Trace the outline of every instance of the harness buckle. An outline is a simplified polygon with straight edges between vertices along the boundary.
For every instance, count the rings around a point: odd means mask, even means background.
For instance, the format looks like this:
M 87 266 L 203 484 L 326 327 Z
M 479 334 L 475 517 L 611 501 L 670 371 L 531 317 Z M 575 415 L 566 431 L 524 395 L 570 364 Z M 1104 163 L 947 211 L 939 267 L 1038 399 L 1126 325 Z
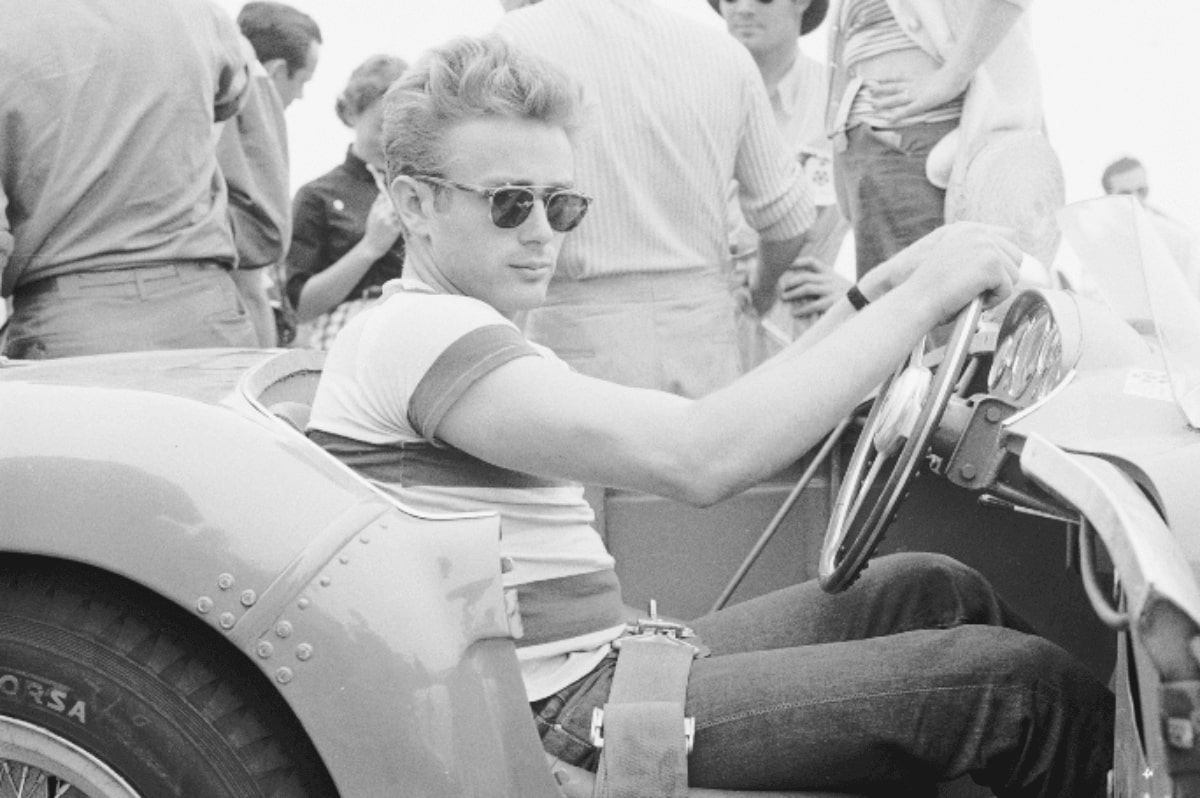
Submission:
M 636 639 L 643 639 L 649 637 L 659 637 L 674 641 L 693 650 L 694 659 L 709 656 L 709 649 L 700 643 L 693 630 L 683 623 L 658 617 L 656 600 L 651 599 L 649 603 L 649 617 L 637 619 L 626 624 L 626 635 L 612 642 L 613 648 L 619 650 L 623 643 Z
M 594 707 L 592 714 L 589 735 L 589 741 L 598 751 L 604 747 L 603 727 L 604 711 L 602 707 Z M 695 718 L 690 715 L 683 718 L 684 727 L 685 753 L 691 755 L 694 746 L 695 730 Z

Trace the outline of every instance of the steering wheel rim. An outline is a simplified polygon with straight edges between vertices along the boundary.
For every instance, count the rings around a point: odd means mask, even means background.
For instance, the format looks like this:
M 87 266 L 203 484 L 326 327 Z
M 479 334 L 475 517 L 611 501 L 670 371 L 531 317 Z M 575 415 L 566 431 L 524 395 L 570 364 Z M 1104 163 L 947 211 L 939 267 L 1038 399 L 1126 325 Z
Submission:
M 880 476 L 880 470 L 893 453 L 876 451 L 876 440 L 884 431 L 885 416 L 892 416 L 898 386 L 911 391 L 919 379 L 909 377 L 919 368 L 916 354 L 900 364 L 895 371 L 881 386 L 850 460 L 831 513 L 819 560 L 818 581 L 825 592 L 836 593 L 845 590 L 858 578 L 879 543 L 912 476 L 918 463 L 925 453 L 966 362 L 972 338 L 978 326 L 982 311 L 981 299 L 976 298 L 960 312 L 944 351 L 944 357 L 931 378 L 909 432 L 898 439 L 892 435 L 891 444 L 904 440 L 883 488 L 866 507 L 868 495 Z

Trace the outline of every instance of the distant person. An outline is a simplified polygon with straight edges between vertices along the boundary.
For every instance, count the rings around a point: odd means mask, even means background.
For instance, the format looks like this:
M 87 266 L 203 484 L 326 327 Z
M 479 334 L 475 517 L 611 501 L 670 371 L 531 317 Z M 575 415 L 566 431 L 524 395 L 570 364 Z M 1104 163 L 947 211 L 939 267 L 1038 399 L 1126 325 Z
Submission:
M 299 321 L 310 334 L 303 343 L 324 350 L 348 319 L 380 295 L 382 283 L 401 275 L 404 258 L 404 243 L 400 222 L 389 196 L 379 188 L 387 168 L 381 144 L 382 126 L 380 99 L 408 66 L 402 58 L 389 55 L 373 55 L 355 69 L 335 105 L 338 118 L 355 132 L 343 163 L 298 190 L 294 202 L 294 224 L 286 271 L 286 293 Z
M 1149 187 L 1146 169 L 1140 161 L 1131 157 L 1122 157 L 1107 166 L 1102 174 L 1101 182 L 1106 195 L 1130 195 L 1136 197 L 1147 211 L 1158 232 L 1167 246 L 1184 276 L 1189 288 L 1196 296 L 1200 298 L 1200 240 L 1194 230 L 1148 203 Z
M 838 208 L 833 183 L 832 148 L 824 129 L 824 110 L 828 92 L 826 66 L 802 52 L 799 39 L 819 27 L 827 12 L 828 0 L 792 0 L 788 2 L 764 3 L 759 0 L 709 0 L 712 7 L 723 17 L 731 35 L 747 48 L 761 73 L 777 124 L 803 169 L 810 194 L 818 208 L 817 218 L 795 263 L 784 273 L 780 283 L 781 299 L 764 319 L 780 339 L 777 343 L 760 340 L 754 346 L 758 360 L 806 328 L 818 315 L 846 292 L 851 282 L 832 271 L 850 226 Z M 763 338 L 763 331 L 755 316 L 756 337 Z M 756 250 L 756 236 L 745 242 Z
M 740 188 L 740 204 L 748 223 L 759 235 L 760 282 L 755 286 L 755 302 L 765 309 L 774 301 L 776 279 L 793 262 L 816 215 L 797 160 L 780 136 L 759 72 L 745 49 L 727 36 L 645 0 L 503 0 L 508 13 L 496 29 L 502 36 L 551 60 L 583 84 L 590 101 L 587 132 L 576 151 L 580 188 L 598 197 L 586 226 L 566 241 L 545 304 L 528 312 L 524 327 L 532 340 L 548 346 L 580 372 L 632 386 L 657 388 L 696 398 L 729 383 L 743 371 L 737 331 L 738 311 L 729 285 L 728 188 L 735 179 Z
M 291 237 L 291 194 L 285 109 L 303 94 L 304 87 L 315 72 L 323 40 L 318 24 L 308 15 L 287 4 L 254 0 L 245 4 L 236 18 L 252 57 L 252 83 L 247 102 L 235 120 L 225 126 L 219 144 L 219 159 L 229 186 L 231 218 L 239 257 L 239 270 L 234 273 L 255 317 L 263 345 L 291 343 L 295 333 L 294 315 L 276 284 L 283 281 L 280 272 Z M 274 294 L 274 308 L 269 294 Z
M 258 336 L 229 271 L 238 262 L 228 220 L 226 194 L 216 158 L 215 122 L 234 117 L 249 85 L 247 60 L 234 21 L 208 0 L 161 0 L 133 3 L 128 0 L 0 0 L 0 210 L 0 263 L 3 294 L 14 302 L 5 352 L 15 358 L 47 358 L 137 350 L 221 346 L 257 346 Z
M 998 215 L 1034 228 L 1052 217 L 1053 190 L 1045 184 L 1043 161 L 1057 162 L 1044 140 L 1040 82 L 1027 10 L 1033 0 L 974 0 L 962 4 L 944 0 L 916 3 L 887 0 L 838 0 L 833 8 L 829 50 L 831 76 L 826 128 L 834 143 L 836 184 L 840 204 L 853 225 L 859 277 L 949 219 Z M 998 212 L 988 198 L 964 195 L 971 161 L 1001 134 L 1033 133 L 1031 139 L 1012 137 L 1022 148 L 972 182 L 1004 197 Z M 1023 171 L 1021 163 L 1035 159 L 1038 167 Z M 987 205 L 987 211 L 974 212 L 972 203 Z M 1027 248 L 1044 249 L 1038 242 Z
M 304 88 L 314 75 L 320 57 L 320 47 L 323 42 L 319 26 L 310 16 L 287 4 L 265 0 L 252 0 L 244 5 L 238 15 L 238 24 L 244 36 L 251 42 L 258 57 L 271 80 L 285 109 L 304 95 Z

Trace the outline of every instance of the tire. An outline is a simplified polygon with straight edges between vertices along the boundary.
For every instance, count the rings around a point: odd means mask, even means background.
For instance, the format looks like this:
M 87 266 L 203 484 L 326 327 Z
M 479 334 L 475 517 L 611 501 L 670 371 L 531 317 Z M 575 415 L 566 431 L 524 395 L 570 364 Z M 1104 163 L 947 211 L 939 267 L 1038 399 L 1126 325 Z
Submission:
M 51 795 L 85 796 L 92 798 L 325 798 L 337 795 L 317 755 L 289 709 L 266 679 L 246 660 L 230 652 L 221 636 L 151 593 L 110 576 L 59 562 L 6 555 L 0 569 L 0 798 Z M 36 789 L 19 787 L 21 778 L 49 783 Z

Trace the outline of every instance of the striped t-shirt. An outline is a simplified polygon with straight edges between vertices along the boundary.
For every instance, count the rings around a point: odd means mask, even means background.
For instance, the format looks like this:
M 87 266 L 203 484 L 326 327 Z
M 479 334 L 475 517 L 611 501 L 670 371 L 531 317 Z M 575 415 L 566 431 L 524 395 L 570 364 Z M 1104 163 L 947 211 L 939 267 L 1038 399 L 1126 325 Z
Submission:
M 435 293 L 414 279 L 389 281 L 381 304 L 357 316 L 342 330 L 327 357 L 309 423 L 309 436 L 409 508 L 430 513 L 497 511 L 501 519 L 501 555 L 511 559 L 514 567 L 504 576 L 506 588 L 516 588 L 524 633 L 517 645 L 529 700 L 544 698 L 587 674 L 608 651 L 608 644 L 623 631 L 623 607 L 612 558 L 592 524 L 594 515 L 578 483 L 545 479 L 488 464 L 437 439 L 438 426 L 449 409 L 479 379 L 512 359 L 533 356 L 560 362 L 550 351 L 527 341 L 511 322 L 485 303 L 469 297 Z
M 844 13 L 847 21 L 844 48 L 842 52 L 842 65 L 847 68 L 889 52 L 920 49 L 919 45 L 902 29 L 886 0 L 848 0 Z M 908 118 L 904 124 L 933 123 L 958 119 L 961 115 L 964 97 L 960 95 L 937 107 Z M 851 122 L 861 122 L 884 128 L 891 127 L 890 121 L 877 113 L 867 93 L 861 92 L 854 99 L 849 115 Z

